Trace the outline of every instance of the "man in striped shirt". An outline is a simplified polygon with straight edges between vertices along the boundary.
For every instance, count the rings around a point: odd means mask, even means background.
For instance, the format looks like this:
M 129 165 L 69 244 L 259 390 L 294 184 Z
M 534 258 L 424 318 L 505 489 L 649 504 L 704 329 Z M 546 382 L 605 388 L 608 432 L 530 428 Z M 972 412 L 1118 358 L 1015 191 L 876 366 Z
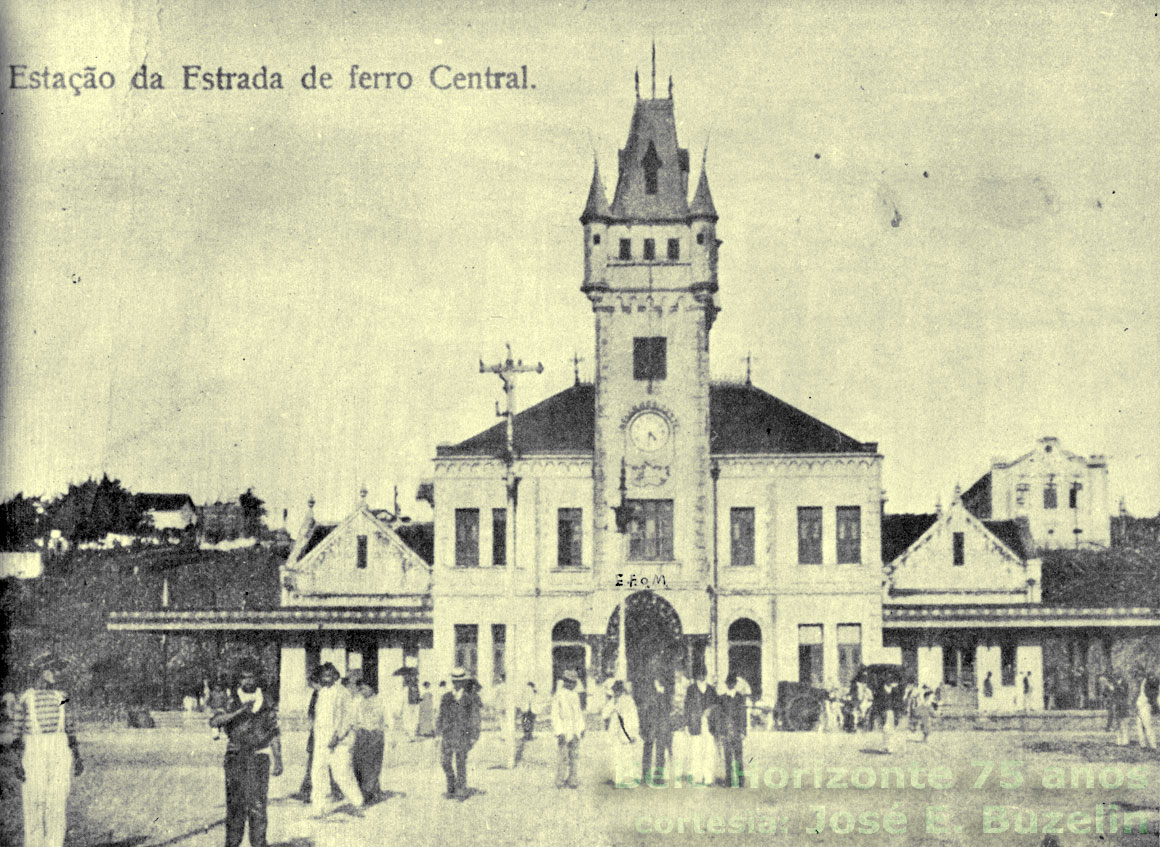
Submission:
M 22 789 L 26 847 L 63 847 L 66 829 L 66 808 L 73 775 L 80 776 L 83 771 L 83 764 L 78 751 L 75 728 L 70 710 L 66 706 L 69 696 L 56 688 L 55 669 L 45 665 L 40 671 L 36 685 L 22 694 L 18 702 L 14 747 L 20 756 L 20 762 L 17 766 L 17 776 L 23 783 Z

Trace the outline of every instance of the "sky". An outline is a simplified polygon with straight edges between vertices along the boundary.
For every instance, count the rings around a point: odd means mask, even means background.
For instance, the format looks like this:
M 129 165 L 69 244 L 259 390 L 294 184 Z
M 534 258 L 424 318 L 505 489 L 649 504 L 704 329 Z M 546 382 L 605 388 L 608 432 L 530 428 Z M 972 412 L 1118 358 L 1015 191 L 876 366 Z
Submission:
M 341 519 L 367 485 L 372 503 L 389 505 L 396 484 L 403 511 L 424 518 L 413 492 L 431 473 L 435 448 L 492 426 L 501 384 L 478 368 L 513 350 L 546 370 L 520 379 L 516 400 L 521 409 L 573 383 L 573 354 L 590 379 L 594 326 L 582 283 L 581 213 L 596 156 L 610 190 L 634 105 L 633 71 L 649 96 L 651 42 L 656 39 L 658 94 L 672 75 L 678 134 L 696 169 L 704 154 L 719 216 L 721 305 L 710 352 L 715 379 L 743 379 L 750 354 L 753 383 L 860 440 L 879 442 L 889 511 L 928 511 L 987 471 L 993 458 L 1014 459 L 1049 434 L 1073 452 L 1109 457 L 1111 502 L 1140 515 L 1160 513 L 1160 250 L 1155 130 L 1160 126 L 1160 5 L 1139 3 L 636 3 L 233 3 L 214 13 L 134 0 L 40 4 L 6 3 L 2 23 L 3 228 L 0 232 L 1 363 L 0 494 L 56 495 L 71 482 L 108 472 L 133 490 L 188 492 L 199 502 L 233 498 L 250 486 L 266 501 L 275 527 L 287 508 L 292 530 L 312 494 L 319 518 Z M 461 71 L 528 68 L 529 90 L 437 91 L 427 76 L 440 63 Z M 183 66 L 282 74 L 281 91 L 184 91 Z M 75 92 L 15 87 L 12 67 L 115 74 L 112 88 Z M 349 67 L 412 73 L 411 89 L 350 90 Z M 144 61 L 166 89 L 130 90 L 130 76 Z M 305 90 L 299 80 L 312 67 L 333 74 L 332 90 Z

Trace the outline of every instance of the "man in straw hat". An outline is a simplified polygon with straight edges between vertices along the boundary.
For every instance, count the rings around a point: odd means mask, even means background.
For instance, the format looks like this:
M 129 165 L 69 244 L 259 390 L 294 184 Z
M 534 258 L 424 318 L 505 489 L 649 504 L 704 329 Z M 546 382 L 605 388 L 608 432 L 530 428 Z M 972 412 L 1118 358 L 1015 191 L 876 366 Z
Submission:
M 42 656 L 33 667 L 38 677 L 35 685 L 21 695 L 17 704 L 14 749 L 20 759 L 15 772 L 22 785 L 26 847 L 63 847 L 66 829 L 66 808 L 72 777 L 82 775 L 83 765 L 79 754 L 72 715 L 66 707 L 68 695 L 56 687 L 57 662 L 51 656 Z
M 585 718 L 577 690 L 578 676 L 575 670 L 567 669 L 564 674 L 559 686 L 553 697 L 551 707 L 551 718 L 553 730 L 558 742 L 558 764 L 556 780 L 556 788 L 578 788 L 577 775 L 577 764 L 579 743 L 586 729 Z
M 455 667 L 451 673 L 452 691 L 445 694 L 441 701 L 437 723 L 437 730 L 440 740 L 440 751 L 441 765 L 446 778 L 446 798 L 464 800 L 469 794 L 467 783 L 467 755 L 480 736 L 480 711 L 478 698 L 474 692 L 474 682 L 462 667 Z
M 237 847 L 241 844 L 248 822 L 250 847 L 266 847 L 268 790 L 270 776 L 280 776 L 283 768 L 276 709 L 259 685 L 259 669 L 256 661 L 242 660 L 235 671 L 236 685 L 230 692 L 228 702 L 209 721 L 211 727 L 224 729 L 228 738 L 224 761 L 226 804 L 225 847 Z

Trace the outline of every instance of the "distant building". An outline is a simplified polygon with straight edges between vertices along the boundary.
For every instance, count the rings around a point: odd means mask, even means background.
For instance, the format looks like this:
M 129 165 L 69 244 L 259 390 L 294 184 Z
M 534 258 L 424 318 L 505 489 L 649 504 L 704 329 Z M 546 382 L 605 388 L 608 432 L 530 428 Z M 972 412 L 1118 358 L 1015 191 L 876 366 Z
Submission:
M 240 504 L 236 501 L 208 503 L 198 508 L 198 535 L 204 541 L 212 543 L 240 538 L 245 534 L 245 514 Z
M 1081 456 L 1063 449 L 1055 437 L 1040 438 L 1034 449 L 1011 461 L 993 460 L 991 469 L 972 485 L 962 496 L 963 504 L 977 517 L 984 520 L 1027 519 L 1035 545 L 1042 549 L 1073 548 L 1092 545 L 1107 547 L 1110 543 L 1110 515 L 1108 502 L 1107 461 L 1104 455 Z
M 151 519 L 154 530 L 184 530 L 197 522 L 197 509 L 190 495 L 175 493 L 141 493 L 136 495 L 137 504 Z

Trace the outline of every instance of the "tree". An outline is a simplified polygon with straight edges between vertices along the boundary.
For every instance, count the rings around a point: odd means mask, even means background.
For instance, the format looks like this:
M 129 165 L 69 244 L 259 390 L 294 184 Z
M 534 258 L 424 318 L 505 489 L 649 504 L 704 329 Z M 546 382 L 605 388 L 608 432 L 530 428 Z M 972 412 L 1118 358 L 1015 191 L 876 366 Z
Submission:
M 99 482 L 90 478 L 80 485 L 70 484 L 68 491 L 52 503 L 48 513 L 51 528 L 59 529 L 64 536 L 73 542 L 100 540 L 109 533 L 134 534 L 141 528 L 144 515 L 133 494 L 124 488 L 119 481 L 104 474 Z
M 35 539 L 41 536 L 46 528 L 42 505 L 37 498 L 25 498 L 22 492 L 0 505 L 0 549 L 7 551 L 17 551 L 26 549 L 31 546 Z
M 244 535 L 248 537 L 258 537 L 264 528 L 263 518 L 266 513 L 263 500 L 253 494 L 252 488 L 248 488 L 244 493 L 239 496 L 239 503 L 243 512 Z

